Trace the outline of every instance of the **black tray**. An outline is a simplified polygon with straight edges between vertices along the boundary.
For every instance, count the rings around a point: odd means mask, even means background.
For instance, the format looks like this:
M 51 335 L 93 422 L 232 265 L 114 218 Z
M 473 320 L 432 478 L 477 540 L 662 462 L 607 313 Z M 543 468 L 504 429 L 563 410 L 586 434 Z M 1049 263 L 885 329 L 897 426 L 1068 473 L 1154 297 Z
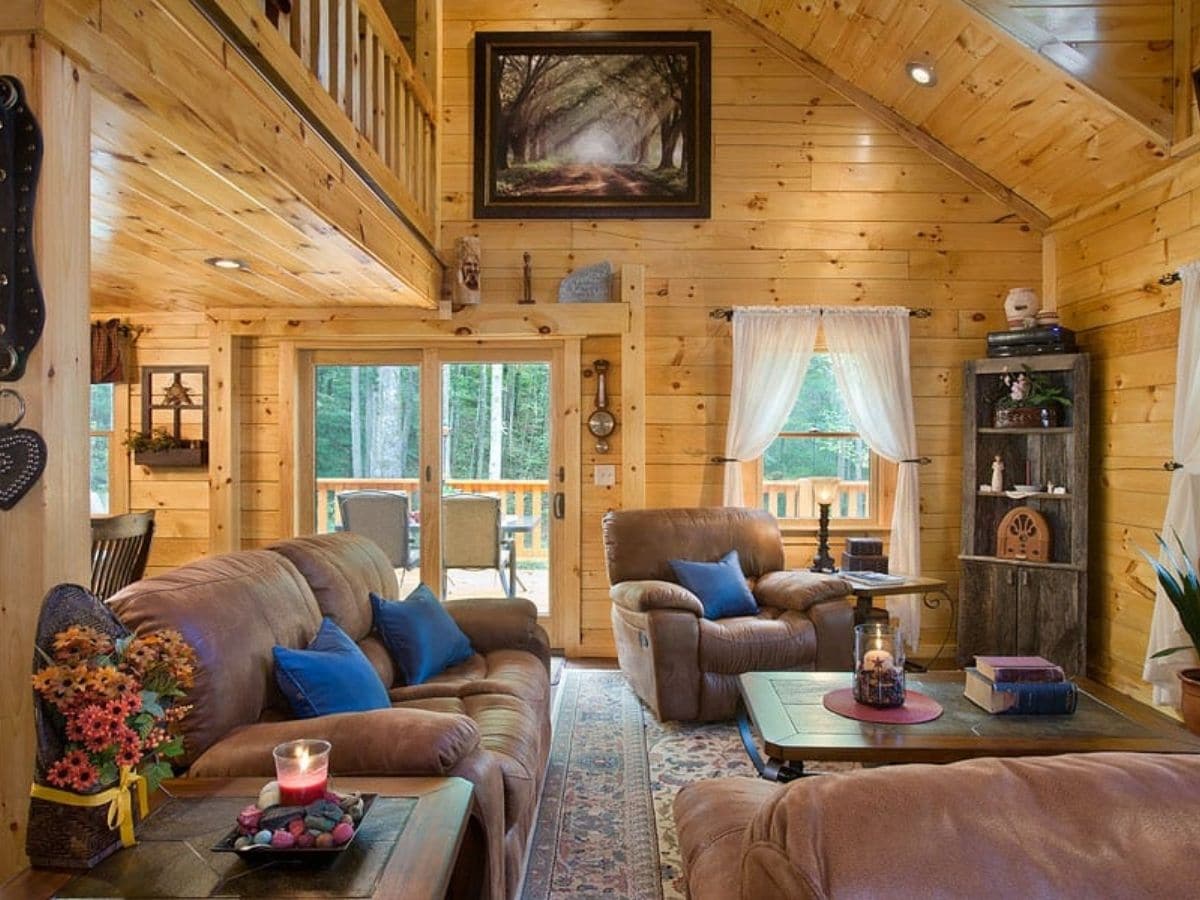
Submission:
M 356 825 L 351 839 L 342 845 L 325 848 L 312 847 L 308 848 L 275 848 L 268 845 L 251 845 L 240 849 L 233 846 L 241 834 L 240 829 L 236 826 L 210 850 L 214 852 L 232 852 L 248 860 L 309 860 L 314 861 L 333 858 L 347 850 L 353 843 L 379 794 L 375 793 L 362 793 L 363 813 Z

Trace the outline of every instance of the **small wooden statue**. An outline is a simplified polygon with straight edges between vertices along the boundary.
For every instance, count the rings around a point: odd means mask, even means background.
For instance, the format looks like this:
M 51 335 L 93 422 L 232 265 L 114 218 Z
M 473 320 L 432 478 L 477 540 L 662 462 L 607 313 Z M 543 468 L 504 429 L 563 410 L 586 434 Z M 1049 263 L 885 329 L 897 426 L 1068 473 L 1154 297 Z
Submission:
M 455 245 L 455 265 L 452 298 L 452 310 L 458 311 L 468 306 L 478 305 L 480 301 L 480 275 L 481 261 L 480 238 L 476 236 L 466 236 L 457 239 Z
M 1001 457 L 996 455 L 992 464 L 991 488 L 994 493 L 1002 493 L 1004 490 L 1004 476 L 1005 466 Z

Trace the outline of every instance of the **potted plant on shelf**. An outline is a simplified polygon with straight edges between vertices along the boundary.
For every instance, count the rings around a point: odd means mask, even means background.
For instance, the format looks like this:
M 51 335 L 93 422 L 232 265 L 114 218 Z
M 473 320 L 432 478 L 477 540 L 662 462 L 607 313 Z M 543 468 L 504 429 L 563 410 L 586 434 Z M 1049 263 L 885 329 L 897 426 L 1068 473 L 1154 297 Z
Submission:
M 1146 552 L 1140 550 L 1155 570 L 1159 583 L 1178 614 L 1182 624 L 1192 643 L 1164 649 L 1153 654 L 1151 658 L 1156 659 L 1191 650 L 1200 655 L 1200 583 L 1194 563 L 1176 533 L 1175 537 L 1183 564 L 1160 535 L 1156 535 L 1171 569 Z M 1200 734 L 1200 667 L 1183 668 L 1178 674 L 1181 682 L 1181 711 L 1186 725 L 1192 733 Z
M 124 443 L 134 456 L 134 462 L 139 465 L 184 467 L 193 466 L 204 466 L 207 462 L 207 446 L 205 441 L 184 439 L 174 435 L 165 428 L 159 427 L 149 433 L 141 432 L 132 432 Z
M 1065 389 L 1053 383 L 1049 376 L 1024 366 L 1023 371 L 1014 375 L 1006 372 L 1001 378 L 1006 390 L 995 402 L 993 410 L 993 423 L 996 428 L 1048 428 L 1057 426 L 1059 419 L 1059 410 L 1070 406 L 1071 402 Z

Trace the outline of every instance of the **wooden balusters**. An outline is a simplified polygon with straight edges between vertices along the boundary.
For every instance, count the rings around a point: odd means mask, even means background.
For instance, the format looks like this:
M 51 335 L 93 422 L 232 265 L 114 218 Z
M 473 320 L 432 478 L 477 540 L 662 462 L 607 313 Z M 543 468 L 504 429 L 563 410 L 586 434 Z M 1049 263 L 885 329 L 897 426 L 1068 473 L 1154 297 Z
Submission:
M 414 206 L 431 222 L 433 218 L 436 124 L 431 93 L 421 80 L 379 0 L 293 0 L 290 13 L 277 12 L 269 18 L 304 66 L 341 109 L 385 167 L 394 175 Z M 261 0 L 265 16 L 269 0 Z

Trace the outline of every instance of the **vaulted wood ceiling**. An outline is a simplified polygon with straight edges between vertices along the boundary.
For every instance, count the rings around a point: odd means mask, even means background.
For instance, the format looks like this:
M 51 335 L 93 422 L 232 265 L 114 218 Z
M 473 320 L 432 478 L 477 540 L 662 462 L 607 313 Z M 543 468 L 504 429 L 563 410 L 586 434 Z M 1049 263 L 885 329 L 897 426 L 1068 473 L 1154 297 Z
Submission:
M 997 2 L 990 0 L 716 0 L 717 9 L 770 42 L 777 50 L 905 131 L 994 196 L 1010 192 L 1010 205 L 1040 226 L 1162 168 L 1170 160 L 1169 139 L 1174 127 L 1171 114 L 1147 82 L 1117 76 L 1122 58 L 1125 75 L 1150 69 L 1131 60 L 1139 44 L 1148 49 L 1162 39 L 1163 17 L 1158 0 L 1152 0 L 1140 15 L 1116 4 L 1067 4 L 1061 0 Z M 939 79 L 933 87 L 919 87 L 905 75 L 909 61 L 933 63 Z M 1106 64 L 1070 71 L 1076 59 L 1098 58 Z M 1064 32 L 1077 46 L 1053 35 L 1053 28 Z M 1055 64 L 1056 55 L 1068 68 Z

